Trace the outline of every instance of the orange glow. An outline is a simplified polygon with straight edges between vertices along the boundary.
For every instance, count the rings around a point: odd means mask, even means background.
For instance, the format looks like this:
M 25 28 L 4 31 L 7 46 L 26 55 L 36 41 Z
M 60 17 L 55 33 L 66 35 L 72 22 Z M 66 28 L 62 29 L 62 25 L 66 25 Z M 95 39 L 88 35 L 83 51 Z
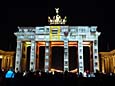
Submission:
M 64 42 L 51 42 L 51 45 L 64 45 Z
M 45 46 L 45 42 L 37 42 L 37 45 L 41 46 Z
M 64 47 L 64 45 L 51 45 L 51 47 L 56 46 L 60 47 Z M 69 47 L 72 46 L 76 46 L 77 48 L 77 45 L 69 45 Z
M 56 46 L 64 46 L 64 42 L 60 41 L 61 42 L 56 41 L 58 42 L 51 42 L 51 47 Z M 69 43 L 68 41 L 68 46 L 77 46 L 79 44 L 76 42 L 70 41 Z M 41 46 L 45 46 L 45 42 L 43 41 L 41 42 L 37 42 L 37 45 Z M 92 44 L 89 42 L 83 42 L 83 45 L 86 46 L 90 46 Z
M 58 69 L 51 68 L 50 72 L 51 71 L 52 72 L 56 71 L 57 72 L 64 72 L 62 70 L 58 70 Z
M 69 71 L 69 72 L 73 73 L 77 73 L 78 71 L 77 67 L 76 69 Z
M 69 42 L 69 45 L 77 45 L 77 42 Z

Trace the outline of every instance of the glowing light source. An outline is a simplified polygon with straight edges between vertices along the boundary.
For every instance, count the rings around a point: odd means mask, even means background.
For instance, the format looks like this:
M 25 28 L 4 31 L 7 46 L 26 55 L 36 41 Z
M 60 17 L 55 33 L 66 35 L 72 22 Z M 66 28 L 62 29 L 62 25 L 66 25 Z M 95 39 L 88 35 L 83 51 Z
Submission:
M 69 72 L 73 73 L 77 73 L 78 71 L 77 67 L 76 69 L 69 71 Z
M 4 56 L 0 55 L 0 59 L 4 58 L 2 57 Z
M 83 45 L 90 45 L 90 42 L 85 42 L 87 41 L 83 42 Z
M 26 42 L 27 45 L 31 45 L 31 42 Z
M 58 69 L 51 68 L 51 72 L 55 72 L 53 71 L 60 72 L 64 72 L 62 70 L 58 70 Z

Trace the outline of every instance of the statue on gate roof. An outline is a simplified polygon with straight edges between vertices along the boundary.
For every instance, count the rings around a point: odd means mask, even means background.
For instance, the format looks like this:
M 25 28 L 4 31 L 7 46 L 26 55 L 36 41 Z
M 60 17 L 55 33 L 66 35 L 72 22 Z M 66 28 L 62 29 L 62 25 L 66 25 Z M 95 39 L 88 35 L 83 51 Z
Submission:
M 65 24 L 67 21 L 67 17 L 65 16 L 63 20 L 59 14 L 59 8 L 55 8 L 56 12 L 56 16 L 55 17 L 54 15 L 52 20 L 48 15 L 48 22 L 51 24 L 49 25 L 54 24 Z

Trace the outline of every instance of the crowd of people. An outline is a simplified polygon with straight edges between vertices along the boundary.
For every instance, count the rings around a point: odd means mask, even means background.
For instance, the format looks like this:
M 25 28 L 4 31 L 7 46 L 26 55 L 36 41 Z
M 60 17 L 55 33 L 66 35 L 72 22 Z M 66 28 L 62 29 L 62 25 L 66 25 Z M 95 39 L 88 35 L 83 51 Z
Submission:
M 87 74 L 87 72 L 83 74 L 81 73 L 72 73 L 67 71 L 63 72 L 55 72 L 57 71 L 49 72 L 44 72 L 39 70 L 39 71 L 32 72 L 30 71 L 18 72 L 14 72 L 13 69 L 9 69 L 8 71 L 2 71 L 1 69 L 0 74 L 0 86 L 11 86 L 9 85 L 14 86 L 19 86 L 17 85 L 21 86 L 23 85 L 25 86 L 25 84 L 32 84 L 32 85 L 36 83 L 39 84 L 43 84 L 41 85 L 51 83 L 51 81 L 55 82 L 56 84 L 60 84 L 57 82 L 63 82 L 69 80 L 69 82 L 74 81 L 76 81 L 77 84 L 82 84 L 84 82 L 88 84 L 88 82 L 91 83 L 89 82 L 94 82 L 96 85 L 98 80 L 98 83 L 106 83 L 105 81 L 109 80 L 113 81 L 111 80 L 115 80 L 115 75 L 114 73 L 110 73 L 104 74 L 106 73 L 100 73 L 97 69 L 96 73 L 90 73 L 88 72 Z M 67 81 L 66 83 L 68 83 Z

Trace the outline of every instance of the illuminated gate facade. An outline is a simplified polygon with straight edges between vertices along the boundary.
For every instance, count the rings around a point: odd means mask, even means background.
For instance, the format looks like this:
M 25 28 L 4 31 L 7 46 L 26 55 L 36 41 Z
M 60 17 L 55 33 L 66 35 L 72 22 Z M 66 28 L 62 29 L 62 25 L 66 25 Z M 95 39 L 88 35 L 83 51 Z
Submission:
M 63 71 L 70 71 L 69 68 L 69 55 L 68 50 L 69 52 L 69 46 L 76 46 L 76 47 L 78 50 L 78 56 L 76 56 L 78 60 L 78 71 L 82 73 L 84 72 L 84 63 L 83 50 L 83 46 L 88 46 L 90 49 L 90 53 L 91 51 L 92 56 L 90 59 L 90 66 L 92 66 L 90 71 L 95 72 L 97 68 L 99 71 L 99 65 L 98 48 L 98 37 L 100 34 L 100 32 L 97 32 L 97 26 L 72 26 L 52 25 L 53 24 L 63 24 L 65 21 L 59 23 L 58 17 L 60 18 L 57 11 L 57 13 L 56 18 L 54 22 L 51 20 L 49 21 L 51 25 L 47 26 L 29 27 L 18 27 L 19 31 L 15 33 L 14 33 L 17 37 L 17 45 L 16 54 L 15 69 L 16 73 L 18 71 L 22 71 L 26 70 L 26 66 L 28 66 L 24 64 L 28 63 L 26 61 L 28 57 L 26 51 L 27 51 L 27 47 L 30 46 L 30 57 L 29 62 L 30 62 L 29 66 L 29 70 L 34 71 L 39 69 L 39 64 L 38 66 L 39 60 L 39 47 L 41 46 L 45 46 L 45 52 L 44 67 L 44 71 L 46 72 L 51 70 L 52 55 L 51 48 L 53 46 L 64 46 L 64 60 Z M 48 18 L 50 19 L 49 16 Z

